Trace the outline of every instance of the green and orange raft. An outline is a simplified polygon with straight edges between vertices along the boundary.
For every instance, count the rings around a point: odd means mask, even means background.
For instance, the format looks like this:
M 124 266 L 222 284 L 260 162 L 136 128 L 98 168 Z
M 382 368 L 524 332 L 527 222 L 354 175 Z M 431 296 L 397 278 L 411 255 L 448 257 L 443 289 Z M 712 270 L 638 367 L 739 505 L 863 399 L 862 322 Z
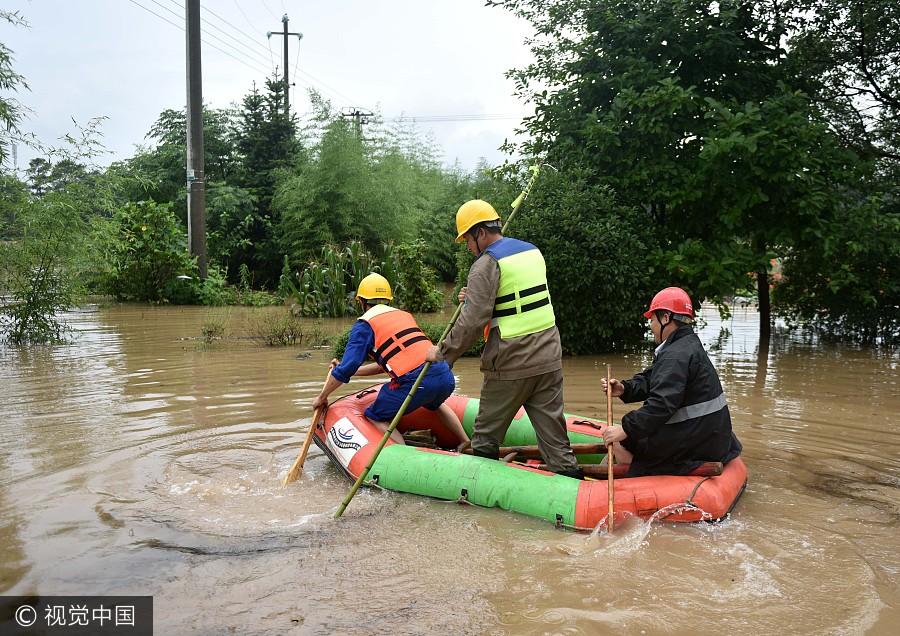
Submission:
M 389 490 L 423 495 L 444 500 L 457 500 L 484 507 L 498 507 L 549 521 L 562 526 L 588 531 L 607 519 L 609 494 L 606 468 L 596 466 L 606 456 L 601 435 L 607 424 L 601 420 L 567 415 L 568 435 L 588 478 L 580 480 L 548 472 L 539 458 L 535 433 L 526 413 L 521 409 L 511 424 L 501 450 L 502 462 L 453 451 L 459 441 L 442 426 L 435 413 L 421 408 L 403 417 L 396 428 L 413 440 L 417 431 L 430 430 L 434 447 L 397 444 L 389 440 L 375 462 L 365 482 Z M 674 522 L 714 521 L 723 519 L 732 510 L 746 486 L 747 468 L 739 457 L 725 465 L 710 463 L 689 475 L 619 478 L 628 466 L 615 466 L 613 511 L 617 523 L 630 516 Z M 334 401 L 317 421 L 314 440 L 339 469 L 355 481 L 364 470 L 383 436 L 362 414 L 376 397 L 376 386 Z M 447 401 L 470 435 L 478 406 L 478 399 L 453 394 Z

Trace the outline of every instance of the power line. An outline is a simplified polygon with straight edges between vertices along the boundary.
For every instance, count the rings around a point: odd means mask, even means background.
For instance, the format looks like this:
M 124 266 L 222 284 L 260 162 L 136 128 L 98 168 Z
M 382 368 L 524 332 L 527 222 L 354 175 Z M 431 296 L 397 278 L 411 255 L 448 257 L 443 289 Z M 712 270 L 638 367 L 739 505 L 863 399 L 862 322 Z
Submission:
M 509 113 L 497 114 L 471 114 L 414 116 L 404 115 L 386 118 L 391 121 L 421 123 L 495 121 L 521 119 L 521 116 Z M 266 75 L 278 68 L 275 63 L 270 39 L 268 43 L 270 69 L 261 68 L 257 60 L 204 28 L 203 33 L 230 48 L 245 59 L 239 58 L 206 39 L 204 43 L 251 69 Z M 296 54 L 292 83 L 296 85 L 298 73 L 310 79 L 299 78 L 303 84 L 326 93 L 346 104 L 355 104 L 360 102 L 351 98 L 309 73 L 299 68 L 299 47 Z M 203 19 L 208 26 L 236 42 L 261 58 L 265 61 L 265 55 L 252 48 L 217 25 Z M 185 27 L 135 0 L 128 0 L 133 4 L 182 31 Z M 259 43 L 253 36 L 243 31 L 221 16 L 206 7 L 204 10 L 214 16 L 251 42 Z M 181 15 L 156 0 L 149 1 L 180 19 Z M 257 30 L 236 0 L 235 4 L 249 25 Z M 183 9 L 183 5 L 174 0 L 168 0 L 173 4 Z M 274 16 L 266 3 L 261 0 L 266 9 Z
M 265 62 L 274 64 L 271 58 L 267 59 L 264 53 L 257 49 L 253 48 L 208 20 L 201 18 L 201 20 L 209 26 L 238 43 L 252 53 L 260 57 Z M 204 12 L 210 14 L 242 35 L 255 45 L 259 47 L 264 51 L 265 49 L 258 41 L 235 26 L 225 19 L 208 8 L 204 6 Z M 178 5 L 178 0 L 169 0 L 174 4 Z
M 184 27 L 178 24 L 172 22 L 168 19 L 156 13 L 150 9 L 140 4 L 134 0 L 129 0 L 129 1 L 148 12 L 176 27 L 183 31 L 184 31 Z
M 318 90 L 327 94 L 346 105 L 359 103 L 359 100 L 353 99 L 309 73 L 300 69 L 296 63 L 292 81 L 296 83 L 298 73 L 310 79 L 308 80 L 301 79 L 300 81 L 307 86 Z M 267 75 L 271 72 L 276 72 L 277 65 L 274 60 L 274 54 L 271 48 L 271 39 L 268 43 L 269 58 L 268 63 L 272 66 L 265 71 L 260 71 L 259 67 L 252 66 L 247 62 L 242 62 L 248 67 Z M 250 35 L 239 29 L 216 13 L 204 7 L 204 11 L 213 15 L 252 42 L 259 42 Z M 209 21 L 201 18 L 207 25 L 249 49 L 247 45 Z M 247 54 L 203 28 L 203 33 L 215 39 L 241 55 Z M 183 30 L 180 26 L 139 4 L 134 0 L 130 0 L 139 6 Z M 156 0 L 150 1 L 180 18 L 178 13 L 162 5 Z M 206 39 L 205 43 L 235 59 L 232 55 L 211 43 Z M 248 24 L 255 29 L 244 11 L 237 5 Z M 182 8 L 184 7 L 175 0 L 168 0 L 173 4 Z M 265 60 L 265 55 L 251 49 L 255 53 Z M 248 57 L 247 59 L 258 64 L 257 60 Z M 299 59 L 299 48 L 297 55 Z M 271 12 L 266 4 L 267 9 Z
M 273 13 L 266 3 L 265 0 L 260 0 L 263 5 L 273 18 L 277 20 L 281 19 Z
M 204 43 L 213 48 L 230 57 L 236 61 L 258 72 L 268 73 L 268 70 L 262 70 L 261 72 L 259 67 L 255 67 L 246 61 L 238 58 L 205 39 Z M 154 11 L 150 8 L 141 4 L 135 0 L 128 0 L 133 4 L 184 32 L 184 27 L 181 25 L 173 22 L 167 18 Z M 166 7 L 162 7 L 174 14 L 175 13 Z M 157 5 L 161 6 L 156 0 L 152 0 Z
M 296 84 L 297 73 L 304 75 L 313 81 L 301 80 L 306 85 L 329 93 L 340 101 L 344 101 L 348 104 L 358 103 L 358 101 L 351 98 L 307 72 L 299 69 L 299 65 L 295 63 L 295 70 L 293 74 L 292 82 Z M 242 31 L 220 16 L 207 8 L 205 11 L 213 15 L 220 20 L 243 35 L 250 41 L 257 42 L 252 36 Z M 271 39 L 268 43 L 269 61 L 273 68 L 276 66 L 274 59 L 274 54 L 271 48 Z M 238 8 L 251 27 L 256 28 L 249 20 L 246 14 L 238 4 Z M 205 20 L 203 21 L 213 27 L 219 29 Z M 169 0 L 172 2 L 177 4 L 177 0 Z M 298 48 L 297 57 L 299 60 L 299 50 Z M 225 33 L 234 39 L 232 35 Z M 265 57 L 262 53 L 258 55 Z
M 416 116 L 410 116 L 404 115 L 391 118 L 394 121 L 403 122 L 410 121 L 418 123 L 429 122 L 455 122 L 478 121 L 492 121 L 521 119 L 522 116 L 510 113 L 502 113 L 498 114 L 480 114 L 446 115 Z
M 209 31 L 205 29 L 201 28 L 201 32 L 212 38 L 220 42 L 234 51 L 238 54 L 246 56 L 247 54 Z M 247 46 L 229 34 L 225 33 L 222 29 L 206 20 L 201 17 L 201 21 L 223 34 L 230 37 L 243 46 Z M 162 5 L 158 0 L 150 0 L 155 4 L 168 11 L 177 17 L 181 17 L 182 12 L 176 12 L 170 8 Z M 173 4 L 178 7 L 183 11 L 185 7 L 176 0 L 168 0 Z M 248 57 L 247 59 L 252 61 L 258 64 L 259 62 Z M 265 57 L 258 53 L 263 59 L 265 63 Z M 207 39 L 206 43 L 213 46 Z M 221 51 L 218 47 L 214 47 Z

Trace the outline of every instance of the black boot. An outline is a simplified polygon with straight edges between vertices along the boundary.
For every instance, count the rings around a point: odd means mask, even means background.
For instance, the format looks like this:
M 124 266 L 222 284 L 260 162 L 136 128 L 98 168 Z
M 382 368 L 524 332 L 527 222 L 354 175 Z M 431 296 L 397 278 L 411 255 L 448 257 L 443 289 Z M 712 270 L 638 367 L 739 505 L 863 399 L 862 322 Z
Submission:
M 565 471 L 557 471 L 556 475 L 557 474 L 576 479 L 583 480 L 584 476 L 583 468 L 579 467 L 573 470 Z
M 480 449 L 473 448 L 473 455 L 478 457 L 482 457 L 495 460 L 499 460 L 499 450 L 493 452 L 489 451 L 485 451 Z

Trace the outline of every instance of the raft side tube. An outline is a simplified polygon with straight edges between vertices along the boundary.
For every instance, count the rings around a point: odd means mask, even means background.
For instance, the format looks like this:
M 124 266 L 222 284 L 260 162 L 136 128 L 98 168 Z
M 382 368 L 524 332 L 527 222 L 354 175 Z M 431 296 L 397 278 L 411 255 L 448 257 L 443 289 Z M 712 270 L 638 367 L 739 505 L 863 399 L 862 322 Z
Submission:
M 452 501 L 461 500 L 484 507 L 496 507 L 521 513 L 556 523 L 574 524 L 576 504 L 581 481 L 567 477 L 516 465 L 505 464 L 484 458 L 402 445 L 391 445 L 381 452 L 370 473 L 370 478 L 377 478 L 377 484 L 384 488 Z

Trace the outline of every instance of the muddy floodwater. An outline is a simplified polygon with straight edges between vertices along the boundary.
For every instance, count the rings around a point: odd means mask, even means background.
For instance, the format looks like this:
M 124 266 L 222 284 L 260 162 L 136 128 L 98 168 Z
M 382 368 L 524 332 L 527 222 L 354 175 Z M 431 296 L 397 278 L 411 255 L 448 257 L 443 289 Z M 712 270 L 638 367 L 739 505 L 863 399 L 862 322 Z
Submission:
M 283 309 L 210 309 L 129 305 L 86 308 L 67 317 L 77 336 L 68 346 L 0 349 L 0 595 L 153 595 L 155 634 L 701 634 L 897 634 L 900 623 L 900 354 L 895 351 L 818 343 L 778 329 L 767 352 L 759 350 L 755 309 L 738 307 L 728 322 L 708 313 L 700 334 L 720 373 L 750 476 L 747 488 L 730 517 L 720 523 L 672 524 L 634 520 L 617 525 L 614 533 L 578 534 L 514 513 L 362 488 L 339 521 L 332 517 L 352 485 L 314 445 L 300 481 L 281 486 L 310 425 L 311 403 L 324 381 L 330 350 L 268 347 L 243 337 L 246 324 Z M 605 398 L 598 387 L 611 363 L 614 377 L 627 378 L 650 363 L 651 341 L 642 353 L 570 358 L 564 361 L 566 412 L 605 418 Z M 481 378 L 476 359 L 462 359 L 454 368 L 460 393 L 478 396 Z M 204 349 L 197 338 L 210 319 L 227 321 L 229 338 Z M 308 322 L 307 332 L 338 333 L 349 321 Z M 334 396 L 372 384 L 364 378 Z M 616 401 L 615 420 L 629 408 Z

